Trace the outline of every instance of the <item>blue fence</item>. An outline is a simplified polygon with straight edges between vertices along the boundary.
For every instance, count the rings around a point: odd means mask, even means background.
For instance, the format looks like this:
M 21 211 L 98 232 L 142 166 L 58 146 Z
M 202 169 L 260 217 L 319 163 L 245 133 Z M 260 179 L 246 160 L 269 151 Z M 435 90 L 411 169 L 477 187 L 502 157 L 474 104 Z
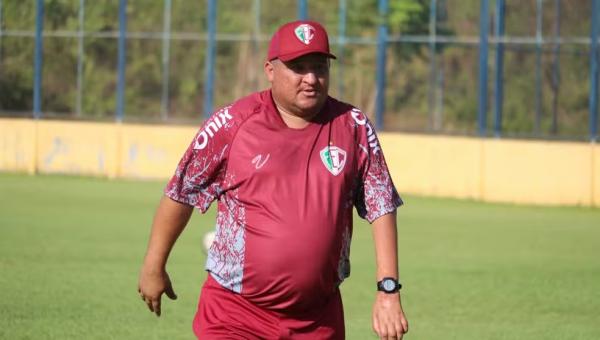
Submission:
M 202 88 L 202 112 L 205 116 L 214 110 L 215 102 L 215 83 L 219 77 L 218 60 L 229 52 L 219 52 L 219 46 L 232 43 L 249 42 L 255 47 L 254 58 L 263 50 L 276 21 L 283 22 L 297 17 L 325 21 L 329 29 L 332 43 L 339 57 L 334 95 L 352 101 L 347 89 L 349 84 L 354 85 L 363 78 L 346 79 L 349 67 L 374 63 L 374 80 L 362 88 L 354 89 L 354 99 L 373 111 L 373 119 L 379 129 L 442 133 L 477 134 L 481 136 L 515 136 L 598 140 L 598 113 L 600 0 L 593 0 L 573 2 L 532 0 L 528 1 L 483 0 L 462 2 L 438 0 L 404 2 L 380 0 L 370 5 L 374 35 L 364 34 L 355 25 L 352 34 L 347 29 L 349 19 L 356 23 L 357 10 L 366 6 L 359 1 L 343 0 L 327 5 L 306 0 L 293 0 L 296 6 L 291 17 L 268 18 L 263 12 L 275 4 L 266 0 L 248 0 L 238 3 L 245 6 L 251 4 L 249 15 L 250 31 L 219 33 L 218 21 L 229 14 L 221 1 L 207 0 L 200 2 L 205 15 L 203 32 L 172 32 L 172 0 L 163 0 L 161 5 L 163 18 L 160 31 L 128 31 L 128 18 L 140 15 L 129 0 L 119 0 L 116 20 L 119 30 L 86 31 L 86 0 L 63 1 L 65 8 L 77 8 L 78 30 L 45 29 L 45 20 L 49 17 L 48 1 L 35 0 L 35 30 L 14 29 L 8 24 L 13 14 L 28 10 L 27 6 L 0 0 L 0 62 L 2 73 L 13 74 L 3 59 L 11 58 L 6 39 L 34 39 L 31 115 L 36 118 L 56 116 L 82 118 L 85 82 L 85 39 L 114 39 L 117 43 L 114 119 L 118 121 L 128 120 L 130 116 L 127 104 L 128 54 L 132 39 L 160 42 L 160 95 L 160 120 L 172 119 L 171 87 L 180 79 L 170 71 L 176 61 L 171 58 L 172 42 L 191 41 L 203 44 L 203 74 L 196 74 Z M 46 39 L 77 39 L 77 48 L 75 104 L 70 112 L 51 112 L 44 107 L 44 66 L 49 58 L 60 58 L 44 53 Z M 505 99 L 517 96 L 504 90 L 520 88 L 505 79 L 518 77 L 519 60 L 528 60 L 532 54 L 534 79 L 526 86 L 533 88 L 531 110 L 527 98 L 506 108 Z M 569 70 L 561 71 L 561 63 L 572 69 L 589 66 L 586 73 L 571 81 L 581 88 L 589 86 L 588 90 L 572 95 L 578 98 L 576 103 L 559 103 L 561 85 L 569 88 Z M 471 35 L 461 33 L 459 24 L 444 32 L 446 18 L 456 16 L 452 11 L 457 6 L 478 10 L 479 16 L 454 21 L 474 28 Z M 520 24 L 506 24 L 507 12 L 514 18 L 530 8 L 535 17 L 534 35 L 507 33 L 510 29 L 518 32 Z M 28 108 L 14 104 L 0 95 L 0 110 L 3 114 L 22 115 Z M 567 27 L 577 23 L 590 29 L 587 37 L 580 30 L 575 34 L 561 35 L 561 21 Z M 470 59 L 475 52 L 478 60 L 471 70 L 463 66 L 447 66 L 463 58 Z M 587 95 L 587 132 L 582 134 L 581 103 L 583 95 Z M 464 76 L 476 69 L 477 81 L 457 86 L 456 80 Z M 261 32 L 262 21 L 270 21 L 269 32 Z M 404 21 L 396 18 L 403 13 L 415 16 Z M 154 120 L 138 113 L 133 115 L 138 120 Z M 265 84 L 255 80 L 250 92 Z M 464 101 L 460 100 L 456 87 L 463 88 Z M 405 94 L 411 91 L 428 94 L 409 97 Z M 553 23 L 553 32 L 549 33 L 543 23 Z M 331 13 L 323 13 L 323 6 L 330 6 Z M 411 81 L 404 73 L 416 73 Z M 560 17 L 570 13 L 579 13 L 565 19 Z M 218 100 L 218 104 L 235 97 L 230 94 L 227 99 Z M 550 99 L 543 95 L 549 91 L 553 94 Z M 408 65 L 408 71 L 403 73 L 402 65 Z M 426 71 L 420 71 L 421 64 L 426 65 Z M 508 75 L 506 65 L 511 67 L 512 73 Z M 512 59 L 506 64 L 507 52 Z M 414 6 L 414 11 L 401 7 Z M 260 69 L 260 63 L 255 63 L 254 68 Z M 413 101 L 411 108 L 404 104 Z M 521 111 L 528 111 L 517 119 Z

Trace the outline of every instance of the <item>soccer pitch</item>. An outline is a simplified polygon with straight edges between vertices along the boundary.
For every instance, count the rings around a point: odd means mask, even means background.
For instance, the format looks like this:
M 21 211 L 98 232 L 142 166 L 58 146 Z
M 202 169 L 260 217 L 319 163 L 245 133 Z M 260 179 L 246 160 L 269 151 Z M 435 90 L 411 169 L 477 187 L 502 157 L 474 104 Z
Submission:
M 204 216 L 196 213 L 171 254 L 168 269 L 179 298 L 176 302 L 163 298 L 163 317 L 157 318 L 147 310 L 136 291 L 138 271 L 144 254 L 154 209 L 161 195 L 164 182 L 125 181 L 59 176 L 31 176 L 0 173 L 0 339 L 192 339 L 191 320 L 195 311 L 199 291 L 205 275 L 203 271 L 205 256 L 201 249 L 202 234 L 214 226 L 214 210 Z M 399 247 L 403 302 L 410 324 L 409 339 L 600 339 L 600 209 L 527 207 L 405 196 L 406 205 L 399 210 Z M 352 247 L 352 275 L 342 286 L 348 339 L 376 338 L 371 330 L 370 315 L 375 290 L 374 255 L 369 225 L 356 218 Z

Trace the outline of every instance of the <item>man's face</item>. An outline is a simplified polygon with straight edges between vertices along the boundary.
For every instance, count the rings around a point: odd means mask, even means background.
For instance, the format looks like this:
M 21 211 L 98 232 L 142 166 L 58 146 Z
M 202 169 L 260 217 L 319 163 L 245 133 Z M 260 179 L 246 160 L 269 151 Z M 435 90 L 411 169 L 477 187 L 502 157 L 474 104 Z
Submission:
M 309 117 L 319 112 L 327 98 L 329 83 L 329 60 L 326 56 L 314 53 L 302 56 L 298 58 L 286 62 L 276 59 L 265 63 L 265 72 L 271 84 L 273 97 L 277 105 L 290 113 L 300 117 Z

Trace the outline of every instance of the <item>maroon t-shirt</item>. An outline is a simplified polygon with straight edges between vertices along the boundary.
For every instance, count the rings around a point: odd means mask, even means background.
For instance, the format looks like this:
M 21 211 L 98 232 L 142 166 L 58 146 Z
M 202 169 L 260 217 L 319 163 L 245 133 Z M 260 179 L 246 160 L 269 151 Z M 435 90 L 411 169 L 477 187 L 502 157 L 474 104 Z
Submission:
M 218 200 L 216 238 L 209 251 L 206 268 L 221 285 L 243 296 L 254 304 L 267 309 L 291 313 L 320 307 L 350 273 L 349 254 L 352 231 L 352 206 L 356 207 L 359 215 L 371 222 L 381 216 L 394 211 L 402 202 L 394 187 L 374 129 L 364 114 L 352 106 L 329 97 L 323 109 L 309 125 L 302 129 L 288 128 L 274 106 L 269 90 L 250 95 L 216 112 L 203 125 L 182 158 L 165 191 L 171 199 L 194 206 L 205 212 L 213 200 Z

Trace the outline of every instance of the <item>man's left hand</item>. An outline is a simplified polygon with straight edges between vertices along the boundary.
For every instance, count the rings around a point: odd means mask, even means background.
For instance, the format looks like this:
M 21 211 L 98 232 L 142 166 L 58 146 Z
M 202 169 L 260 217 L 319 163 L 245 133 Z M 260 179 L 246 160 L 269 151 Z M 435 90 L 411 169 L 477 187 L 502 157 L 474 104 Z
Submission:
M 401 305 L 399 293 L 389 294 L 381 292 L 377 292 L 375 302 L 373 306 L 372 317 L 372 323 L 373 329 L 380 339 L 402 339 L 403 335 L 408 332 L 408 322 L 405 316 Z

